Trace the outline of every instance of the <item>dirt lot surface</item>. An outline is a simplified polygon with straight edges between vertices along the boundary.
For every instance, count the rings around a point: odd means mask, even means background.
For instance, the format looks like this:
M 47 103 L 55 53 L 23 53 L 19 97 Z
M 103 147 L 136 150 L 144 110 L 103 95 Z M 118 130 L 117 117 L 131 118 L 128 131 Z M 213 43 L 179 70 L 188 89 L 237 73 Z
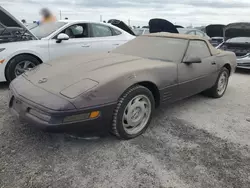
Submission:
M 139 187 L 184 188 L 250 188 L 250 75 L 250 71 L 240 71 L 231 78 L 228 89 L 224 97 L 220 99 L 212 99 L 199 95 L 190 98 L 172 105 L 161 107 L 154 116 L 150 127 L 144 135 L 129 141 L 121 141 L 112 136 L 89 140 L 64 134 L 48 134 L 32 128 L 16 120 L 10 116 L 7 106 L 7 84 L 0 84 L 0 188 L 77 188 L 112 187 L 116 188 L 123 187 L 135 188 Z

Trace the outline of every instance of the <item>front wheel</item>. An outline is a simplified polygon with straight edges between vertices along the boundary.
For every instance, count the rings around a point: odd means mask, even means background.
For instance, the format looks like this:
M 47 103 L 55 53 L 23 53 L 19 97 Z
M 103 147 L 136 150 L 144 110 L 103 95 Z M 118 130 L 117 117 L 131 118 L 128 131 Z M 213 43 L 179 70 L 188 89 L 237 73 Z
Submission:
M 131 88 L 121 96 L 118 103 L 114 113 L 113 120 L 112 129 L 112 133 L 118 137 L 124 139 L 131 139 L 137 137 L 145 131 L 149 125 L 153 112 L 155 108 L 155 103 L 154 98 L 150 90 L 142 86 L 138 85 Z
M 39 60 L 34 57 L 33 56 L 24 54 L 25 55 L 19 55 L 10 60 L 6 68 L 6 78 L 8 82 L 12 81 L 14 79 L 18 76 L 25 72 L 26 71 L 33 68 L 39 64 L 40 64 Z
M 208 96 L 215 98 L 219 98 L 223 96 L 227 88 L 229 79 L 229 70 L 227 68 L 223 67 L 219 74 L 219 75 L 216 82 L 214 86 L 205 92 Z

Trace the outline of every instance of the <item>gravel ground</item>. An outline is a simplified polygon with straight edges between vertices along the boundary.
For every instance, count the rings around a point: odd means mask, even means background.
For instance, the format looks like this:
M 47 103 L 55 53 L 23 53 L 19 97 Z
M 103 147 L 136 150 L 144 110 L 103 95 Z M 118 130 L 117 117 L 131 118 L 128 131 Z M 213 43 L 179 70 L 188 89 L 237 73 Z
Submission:
M 242 71 L 235 74 L 231 79 L 227 92 L 223 98 L 215 100 L 198 95 L 172 105 L 161 107 L 156 113 L 152 121 L 151 126 L 144 135 L 129 141 L 121 141 L 111 136 L 88 140 L 63 134 L 48 134 L 32 128 L 14 119 L 9 115 L 7 107 L 7 84 L 0 84 L 0 188 L 19 188 L 23 187 L 46 188 L 112 187 L 116 188 L 123 187 L 143 187 L 180 188 L 185 187 L 196 188 L 250 188 L 250 124 L 247 120 L 250 116 L 249 106 L 250 102 L 250 71 Z

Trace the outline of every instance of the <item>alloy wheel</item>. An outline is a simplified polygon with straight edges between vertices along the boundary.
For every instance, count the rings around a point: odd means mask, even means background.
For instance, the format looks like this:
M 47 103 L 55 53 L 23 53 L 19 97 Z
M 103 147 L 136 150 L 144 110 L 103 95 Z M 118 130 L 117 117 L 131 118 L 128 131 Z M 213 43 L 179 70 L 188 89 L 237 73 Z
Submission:
M 122 121 L 124 129 L 128 134 L 136 134 L 142 130 L 147 124 L 150 118 L 151 110 L 151 103 L 149 98 L 145 95 L 137 95 L 131 100 L 130 100 L 125 109 L 123 115 Z
M 22 74 L 26 71 L 35 67 L 36 66 L 33 62 L 29 61 L 22 61 L 18 63 L 15 68 L 15 75 L 16 77 Z

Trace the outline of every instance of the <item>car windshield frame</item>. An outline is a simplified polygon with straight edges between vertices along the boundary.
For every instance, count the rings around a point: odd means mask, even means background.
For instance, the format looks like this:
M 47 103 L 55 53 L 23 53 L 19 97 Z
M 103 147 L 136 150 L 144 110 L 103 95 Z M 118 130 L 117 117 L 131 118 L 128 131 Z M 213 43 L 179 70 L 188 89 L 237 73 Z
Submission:
M 46 23 L 38 25 L 38 26 L 31 29 L 30 28 L 30 32 L 34 35 L 39 39 L 45 38 L 47 37 L 61 28 L 67 24 L 67 22 L 54 22 L 50 23 Z

